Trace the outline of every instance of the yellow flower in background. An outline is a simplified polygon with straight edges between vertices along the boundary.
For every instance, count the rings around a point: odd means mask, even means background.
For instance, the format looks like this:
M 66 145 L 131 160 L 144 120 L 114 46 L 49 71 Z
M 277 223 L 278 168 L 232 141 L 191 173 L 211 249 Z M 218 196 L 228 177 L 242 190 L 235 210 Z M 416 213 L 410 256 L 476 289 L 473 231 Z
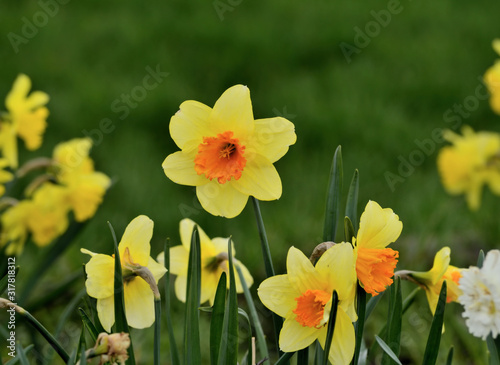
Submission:
M 166 268 L 150 258 L 150 242 L 153 232 L 153 221 L 146 216 L 142 215 L 132 220 L 127 227 L 118 246 L 122 268 L 124 288 L 124 303 L 127 322 L 132 328 L 146 328 L 151 326 L 155 319 L 153 291 L 148 283 L 143 279 L 135 274 L 132 269 L 139 266 L 149 269 L 156 283 L 166 272 Z M 86 249 L 81 249 L 82 253 L 91 255 L 91 260 L 84 266 L 87 274 L 86 286 L 88 295 L 97 299 L 97 309 L 99 319 L 104 329 L 109 333 L 115 321 L 114 310 L 114 257 L 107 255 L 94 253 Z
M 495 113 L 500 114 L 500 59 L 496 60 L 494 65 L 487 70 L 484 76 L 484 80 L 487 86 L 490 93 L 490 105 L 492 109 Z M 500 39 L 495 39 L 493 42 L 493 47 L 496 52 L 500 55 Z
M 439 151 L 437 162 L 443 185 L 447 192 L 454 195 L 465 194 L 468 207 L 472 210 L 477 210 L 480 205 L 482 186 L 487 183 L 494 194 L 500 195 L 500 134 L 489 132 L 474 132 L 469 126 L 462 128 L 463 137 L 448 130 L 444 132 L 444 138 L 453 144 L 453 145 L 444 147 Z
M 333 290 L 337 291 L 339 301 L 332 343 L 329 355 L 329 359 L 332 364 L 349 364 L 354 354 L 355 342 L 355 335 L 353 323 L 358 319 L 354 308 L 356 282 L 355 259 L 354 252 L 350 243 L 340 243 L 325 251 L 314 266 L 301 251 L 293 247 L 289 249 L 287 259 L 287 274 L 274 276 L 263 281 L 258 289 L 259 298 L 265 306 L 285 319 L 279 338 L 280 349 L 285 352 L 293 352 L 308 347 L 317 339 L 324 349 L 326 340 L 328 319 L 330 314 Z
M 167 177 L 176 183 L 196 187 L 197 196 L 203 208 L 211 214 L 231 218 L 241 213 L 250 195 L 260 200 L 270 201 L 280 198 L 282 191 L 281 180 L 273 164 L 286 154 L 290 145 L 294 144 L 296 140 L 293 123 L 281 117 L 254 120 L 249 89 L 242 85 L 236 85 L 225 91 L 212 108 L 196 101 L 189 100 L 181 104 L 180 109 L 170 120 L 170 133 L 173 140 L 181 150 L 170 155 L 164 160 L 162 166 Z
M 4 170 L 5 168 L 9 166 L 9 164 L 8 160 L 4 158 L 0 158 L 0 197 L 2 197 L 3 196 L 5 192 L 5 188 L 4 184 L 10 181 L 14 178 L 14 176 L 11 172 Z
M 45 183 L 33 193 L 32 199 L 28 201 L 28 213 L 26 221 L 28 228 L 32 235 L 32 239 L 35 244 L 41 247 L 48 245 L 55 239 L 64 233 L 69 225 L 68 214 L 70 208 L 67 203 L 67 192 L 64 187 L 50 183 Z
M 29 214 L 32 204 L 28 199 L 4 210 L 0 216 L 0 224 L 2 229 L 0 231 L 0 249 L 7 245 L 5 253 L 8 256 L 16 256 L 22 253 L 28 234 L 28 223 L 27 223 Z
M 54 149 L 53 160 L 56 170 L 56 176 L 58 181 L 67 188 L 67 200 L 74 212 L 76 221 L 84 221 L 92 217 L 101 203 L 105 194 L 111 183 L 110 178 L 103 173 L 95 171 L 93 162 L 89 155 L 92 144 L 90 137 L 89 138 L 75 139 L 58 144 Z
M 214 300 L 219 280 L 223 272 L 228 273 L 228 238 L 224 238 L 218 237 L 210 239 L 202 229 L 198 225 L 198 230 L 200 238 L 201 264 L 202 269 L 201 276 L 201 292 L 200 303 L 204 303 L 208 300 L 212 306 Z M 170 248 L 170 272 L 177 276 L 175 283 L 175 292 L 178 299 L 183 302 L 186 302 L 187 276 L 192 233 L 196 223 L 191 220 L 186 218 L 180 222 L 180 233 L 182 245 Z M 233 259 L 234 268 L 239 267 L 243 274 L 246 284 L 250 287 L 253 283 L 253 279 L 247 268 L 239 261 L 234 258 L 235 252 L 234 245 L 232 245 Z M 238 274 L 235 268 L 236 291 L 242 294 L 243 288 Z M 160 253 L 157 258 L 158 262 L 164 263 L 164 253 Z
M 6 122 L 2 123 L 2 136 L 0 139 L 0 148 L 2 149 L 4 157 L 9 160 L 9 165 L 14 168 L 18 167 L 17 152 L 17 136 L 24 140 L 26 148 L 30 150 L 38 149 L 42 143 L 42 137 L 47 125 L 46 120 L 49 114 L 48 109 L 44 106 L 49 102 L 49 97 L 46 93 L 39 91 L 35 91 L 28 95 L 31 88 L 31 81 L 27 75 L 20 74 L 16 79 L 11 90 L 7 96 L 5 102 L 8 113 L 6 118 Z
M 357 255 L 356 266 L 357 277 L 365 291 L 375 296 L 386 289 L 393 281 L 394 270 L 397 264 L 398 252 L 386 247 L 391 243 L 397 240 L 402 230 L 402 223 L 397 215 L 389 208 L 382 209 L 380 205 L 373 201 L 369 201 L 364 211 L 361 216 L 359 230 L 355 239 L 353 239 L 354 248 Z
M 408 272 L 408 275 L 421 285 L 425 290 L 429 305 L 432 312 L 434 315 L 443 281 L 446 281 L 447 285 L 447 303 L 458 301 L 458 297 L 462 294 L 458 286 L 461 275 L 462 269 L 449 265 L 451 251 L 449 247 L 444 247 L 436 253 L 433 266 L 428 272 Z

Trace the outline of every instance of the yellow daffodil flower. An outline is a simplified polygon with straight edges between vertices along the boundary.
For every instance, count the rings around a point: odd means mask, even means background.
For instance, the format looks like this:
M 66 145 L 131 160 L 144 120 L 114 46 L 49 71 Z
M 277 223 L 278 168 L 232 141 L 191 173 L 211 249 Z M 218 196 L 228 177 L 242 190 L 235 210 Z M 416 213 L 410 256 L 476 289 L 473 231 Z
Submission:
M 273 164 L 282 157 L 296 140 L 293 123 L 281 117 L 254 120 L 249 89 L 242 85 L 236 85 L 225 91 L 212 108 L 198 102 L 190 100 L 181 104 L 180 109 L 170 120 L 170 133 L 174 141 L 181 150 L 170 155 L 164 161 L 162 166 L 167 177 L 176 183 L 196 187 L 196 194 L 203 208 L 211 214 L 231 218 L 241 213 L 250 195 L 258 199 L 268 201 L 280 198 L 282 191 L 281 180 Z
M 287 261 L 287 274 L 274 276 L 263 281 L 258 289 L 259 298 L 265 306 L 285 319 L 279 338 L 280 349 L 285 352 L 293 352 L 308 347 L 317 339 L 324 349 L 326 340 L 328 319 L 330 314 L 333 290 L 337 291 L 339 301 L 332 343 L 329 355 L 329 359 L 332 364 L 349 364 L 354 354 L 355 342 L 355 334 L 353 324 L 357 319 L 354 305 L 356 281 L 355 256 L 351 244 L 342 242 L 326 250 L 314 266 L 306 256 L 297 248 L 291 247 L 288 252 Z
M 9 256 L 19 255 L 23 251 L 24 245 L 28 236 L 28 217 L 33 203 L 29 200 L 19 202 L 15 205 L 8 208 L 0 214 L 0 222 L 1 226 L 0 235 L 0 248 L 8 245 L 5 252 Z
M 102 203 L 103 197 L 111 182 L 110 178 L 103 173 L 94 171 L 93 161 L 90 159 L 89 154 L 92 143 L 89 138 L 81 138 L 58 144 L 54 150 L 53 157 L 54 164 L 56 168 L 56 176 L 58 181 L 63 185 L 67 187 L 68 197 L 68 201 L 75 214 L 75 220 L 80 222 L 91 218 L 95 213 L 99 205 Z
M 133 273 L 133 269 L 139 266 L 149 269 L 156 283 L 166 272 L 165 267 L 159 264 L 150 257 L 150 242 L 153 231 L 153 221 L 146 216 L 142 215 L 132 220 L 126 229 L 118 246 L 122 268 L 124 287 L 124 304 L 128 325 L 134 328 L 146 328 L 151 326 L 155 321 L 154 302 L 154 295 L 150 285 L 142 278 Z M 86 286 L 88 295 L 97 299 L 97 309 L 99 319 L 104 329 L 109 333 L 115 321 L 114 310 L 114 264 L 115 260 L 112 256 L 94 253 L 86 249 L 81 249 L 82 253 L 89 254 L 92 259 L 84 266 L 87 274 Z
M 4 170 L 5 168 L 9 166 L 9 164 L 8 160 L 4 158 L 0 158 L 0 197 L 2 197 L 3 196 L 5 192 L 5 188 L 4 184 L 10 181 L 14 178 L 14 176 L 11 172 Z
M 466 199 L 468 206 L 471 210 L 477 210 L 480 205 L 482 185 L 488 184 L 491 190 L 498 195 L 500 194 L 500 134 L 489 132 L 479 132 L 475 133 L 469 126 L 462 129 L 463 137 L 448 130 L 444 134 L 444 138 L 453 144 L 445 147 L 440 150 L 437 161 L 438 167 L 445 190 L 449 193 L 455 195 L 466 194 Z
M 216 291 L 220 277 L 224 272 L 228 273 L 228 238 L 224 238 L 218 237 L 210 239 L 202 229 L 198 225 L 198 230 L 200 238 L 201 264 L 202 269 L 201 276 L 201 293 L 200 302 L 203 303 L 207 301 L 212 305 L 215 298 Z M 178 299 L 183 302 L 186 302 L 187 274 L 192 233 L 196 223 L 191 220 L 186 218 L 180 222 L 180 233 L 182 245 L 170 248 L 170 272 L 177 276 L 175 283 L 175 292 Z M 239 261 L 234 258 L 235 252 L 234 245 L 232 245 L 233 260 L 233 264 L 241 269 L 246 283 L 250 287 L 253 283 L 253 279 L 247 268 Z M 238 274 L 235 269 L 236 292 L 243 293 L 243 288 Z M 160 253 L 157 258 L 158 262 L 164 263 L 164 253 Z
M 362 286 L 366 292 L 375 296 L 386 289 L 387 286 L 392 284 L 393 280 L 394 270 L 397 264 L 398 252 L 386 247 L 391 243 L 397 240 L 402 230 L 402 223 L 397 215 L 389 208 L 382 209 L 380 205 L 373 201 L 369 201 L 364 211 L 361 216 L 359 230 L 356 237 L 353 241 L 355 250 L 357 256 L 356 265 L 357 276 Z
M 500 59 L 498 59 L 493 66 L 489 68 L 486 72 L 484 76 L 484 80 L 487 86 L 490 93 L 490 104 L 492 109 L 495 113 L 500 114 Z M 495 39 L 493 42 L 493 47 L 496 52 L 500 55 L 500 39 Z
M 31 86 L 31 81 L 27 75 L 20 74 L 16 79 L 11 90 L 7 96 L 5 102 L 8 112 L 8 114 L 1 126 L 0 149 L 2 149 L 4 157 L 9 160 L 9 165 L 13 168 L 17 168 L 18 164 L 17 155 L 17 136 L 24 140 L 27 149 L 32 150 L 38 149 L 41 146 L 43 134 L 47 125 L 46 120 L 49 114 L 48 109 L 44 106 L 49 101 L 49 97 L 46 93 L 39 91 L 34 91 L 28 96 Z
M 425 289 L 426 294 L 431 311 L 434 315 L 443 281 L 446 281 L 447 285 L 447 303 L 453 302 L 457 302 L 459 297 L 462 293 L 458 286 L 462 269 L 449 265 L 451 251 L 449 247 L 444 247 L 436 253 L 433 266 L 428 272 L 404 272 L 413 279 Z

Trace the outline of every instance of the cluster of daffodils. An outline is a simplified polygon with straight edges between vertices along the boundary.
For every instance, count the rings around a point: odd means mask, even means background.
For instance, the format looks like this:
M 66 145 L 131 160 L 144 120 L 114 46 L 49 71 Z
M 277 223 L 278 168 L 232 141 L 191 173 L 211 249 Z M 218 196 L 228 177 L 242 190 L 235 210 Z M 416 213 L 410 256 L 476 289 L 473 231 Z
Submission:
M 17 137 L 23 139 L 27 148 L 33 150 L 41 146 L 43 133 L 47 124 L 48 109 L 44 106 L 50 97 L 44 92 L 36 91 L 28 95 L 31 85 L 30 79 L 25 75 L 20 75 L 16 80 L 12 89 L 6 99 L 7 113 L 0 118 L 0 248 L 5 247 L 6 255 L 17 255 L 21 253 L 28 236 L 37 246 L 46 246 L 65 232 L 69 224 L 69 216 L 70 212 L 78 223 L 85 221 L 94 215 L 111 183 L 110 178 L 103 173 L 95 171 L 93 162 L 89 155 L 92 144 L 89 138 L 75 139 L 58 144 L 54 149 L 52 158 L 36 158 L 18 167 Z M 43 171 L 26 186 L 22 199 L 16 199 L 8 194 L 15 189 L 6 190 L 5 183 L 13 185 L 35 170 Z
M 437 161 L 438 168 L 445 190 L 451 195 L 465 195 L 468 208 L 475 211 L 480 207 L 482 187 L 486 184 L 494 194 L 500 195 L 500 134 L 493 132 L 475 132 L 468 126 L 462 128 L 462 136 L 447 129 L 443 135 L 444 139 L 452 144 L 440 150 Z M 484 81 L 490 94 L 490 106 L 495 113 L 500 114 L 500 59 L 484 74 Z M 493 49 L 500 55 L 500 38 L 493 41 Z

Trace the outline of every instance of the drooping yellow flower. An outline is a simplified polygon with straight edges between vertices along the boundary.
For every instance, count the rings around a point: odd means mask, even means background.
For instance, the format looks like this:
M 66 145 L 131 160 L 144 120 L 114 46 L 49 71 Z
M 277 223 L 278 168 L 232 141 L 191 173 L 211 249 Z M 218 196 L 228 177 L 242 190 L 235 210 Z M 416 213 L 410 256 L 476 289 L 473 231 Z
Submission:
M 429 305 L 432 312 L 434 315 L 443 281 L 446 281 L 447 285 L 447 303 L 453 302 L 457 302 L 459 297 L 462 293 L 458 286 L 461 275 L 462 269 L 449 265 L 451 251 L 449 247 L 444 247 L 436 253 L 433 266 L 428 272 L 408 272 L 408 275 L 421 285 L 425 290 Z
M 76 221 L 84 221 L 92 217 L 101 203 L 104 195 L 111 183 L 110 178 L 103 173 L 95 171 L 92 159 L 89 156 L 92 143 L 90 138 L 81 138 L 58 144 L 54 150 L 53 159 L 56 170 L 56 175 L 58 182 L 67 187 L 67 200 L 74 212 Z
M 134 274 L 133 269 L 139 265 L 150 270 L 156 284 L 166 271 L 165 267 L 159 264 L 150 257 L 150 242 L 153 231 L 153 221 L 146 216 L 142 215 L 132 220 L 126 229 L 118 246 L 122 268 L 124 288 L 124 303 L 127 322 L 132 328 L 143 328 L 150 327 L 155 321 L 154 306 L 154 296 L 150 285 L 143 279 Z M 91 255 L 91 260 L 84 266 L 87 274 L 86 286 L 88 295 L 97 299 L 97 309 L 99 319 L 104 329 L 109 333 L 115 321 L 114 308 L 114 257 L 107 255 L 94 253 L 86 249 L 81 249 L 82 253 Z
M 4 170 L 5 168 L 9 166 L 8 160 L 4 158 L 0 158 L 0 197 L 2 197 L 3 196 L 5 192 L 5 188 L 4 184 L 10 181 L 14 178 L 14 176 L 11 172 Z
M 202 229 L 198 225 L 198 230 L 200 238 L 201 266 L 202 267 L 201 278 L 201 293 L 200 302 L 203 303 L 208 300 L 212 306 L 214 300 L 219 280 L 223 272 L 228 273 L 228 238 L 224 238 L 218 237 L 210 239 Z M 177 276 L 175 283 L 175 292 L 178 299 L 183 302 L 186 302 L 187 276 L 192 233 L 196 223 L 191 220 L 186 218 L 180 222 L 181 245 L 170 248 L 170 272 Z M 250 287 L 253 283 L 253 279 L 249 271 L 241 262 L 234 258 L 235 252 L 234 245 L 232 245 L 233 260 L 234 268 L 239 267 L 243 274 L 246 284 Z M 235 268 L 236 291 L 242 294 L 243 288 L 238 273 Z M 164 263 L 164 253 L 160 253 L 157 258 L 158 262 Z
M 500 114 L 500 59 L 496 60 L 494 65 L 487 70 L 484 76 L 484 80 L 487 86 L 490 93 L 490 105 L 492 109 L 495 113 Z M 495 39 L 493 42 L 493 47 L 496 52 L 500 55 L 500 39 Z
M 331 309 L 333 290 L 337 291 L 339 301 L 333 338 L 329 355 L 329 359 L 332 364 L 349 364 L 354 354 L 355 338 L 353 323 L 358 319 L 354 307 L 356 281 L 355 260 L 354 252 L 350 243 L 341 243 L 335 245 L 324 253 L 314 266 L 301 251 L 293 247 L 289 249 L 287 259 L 287 274 L 274 276 L 263 281 L 258 289 L 259 298 L 265 306 L 285 319 L 279 338 L 280 349 L 285 352 L 293 352 L 307 347 L 317 340 L 325 347 L 328 321 Z
M 386 247 L 391 243 L 397 240 L 402 230 L 402 223 L 397 215 L 389 208 L 382 209 L 380 205 L 373 201 L 369 201 L 364 211 L 361 216 L 359 230 L 356 237 L 353 241 L 357 256 L 356 265 L 357 276 L 362 286 L 366 292 L 375 296 L 386 289 L 393 281 L 394 270 L 397 264 L 398 252 Z
M 500 194 L 500 134 L 489 132 L 479 132 L 475 133 L 469 126 L 462 129 L 463 137 L 448 130 L 444 134 L 444 138 L 453 144 L 452 145 L 443 147 L 440 151 L 437 159 L 438 169 L 440 173 L 442 182 L 447 192 L 454 195 L 465 194 L 468 207 L 472 210 L 476 210 L 480 207 L 481 191 L 484 184 L 488 184 L 491 190 L 498 195 Z
M 17 136 L 24 140 L 27 149 L 32 150 L 38 149 L 41 146 L 43 134 L 47 125 L 46 120 L 49 114 L 48 109 L 44 106 L 49 101 L 49 97 L 46 93 L 39 91 L 35 91 L 28 95 L 31 88 L 31 81 L 27 75 L 20 74 L 16 79 L 11 90 L 7 96 L 5 102 L 8 111 L 7 122 L 2 124 L 3 135 L 0 139 L 0 146 L 11 167 L 17 168 L 18 164 L 17 157 Z
M 174 141 L 181 150 L 168 156 L 162 164 L 166 176 L 176 183 L 184 185 L 195 186 L 198 199 L 205 210 L 212 214 L 231 218 L 236 216 L 243 210 L 250 195 L 261 200 L 274 200 L 280 198 L 282 191 L 281 180 L 273 164 L 282 157 L 296 140 L 293 123 L 281 117 L 254 120 L 249 89 L 242 85 L 236 85 L 225 91 L 212 108 L 198 102 L 190 100 L 181 104 L 180 109 L 170 120 L 170 133 Z

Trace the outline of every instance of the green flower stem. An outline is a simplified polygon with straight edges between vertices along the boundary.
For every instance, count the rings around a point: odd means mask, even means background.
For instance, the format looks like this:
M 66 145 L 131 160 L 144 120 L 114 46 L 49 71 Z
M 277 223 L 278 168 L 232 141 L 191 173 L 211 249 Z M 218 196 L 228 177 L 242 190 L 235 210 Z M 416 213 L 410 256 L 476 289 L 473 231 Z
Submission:
M 158 297 L 155 297 L 154 303 L 155 311 L 155 316 L 154 337 L 154 365 L 159 365 L 160 363 L 160 352 L 161 318 L 161 299 L 158 295 Z
M 355 325 L 356 339 L 356 344 L 354 356 L 351 364 L 356 365 L 358 364 L 363 337 L 364 324 L 365 320 L 366 306 L 366 291 L 361 287 L 359 283 L 357 285 L 357 308 L 358 320 Z
M 235 265 L 237 271 L 243 288 L 244 293 L 249 309 L 253 324 L 255 328 L 257 340 L 261 358 L 269 358 L 269 354 L 263 330 L 260 322 L 258 316 L 252 297 L 247 284 L 244 278 L 243 274 L 239 265 Z
M 0 308 L 14 308 L 16 312 L 26 319 L 28 323 L 34 327 L 47 341 L 54 349 L 66 364 L 70 358 L 68 354 L 61 345 L 49 331 L 34 317 L 27 311 L 23 308 L 7 300 L 2 299 L 0 303 Z
M 266 232 L 260 209 L 259 201 L 255 197 L 251 197 L 253 203 L 261 244 L 266 272 L 267 277 L 271 277 L 275 275 L 270 251 Z M 279 349 L 279 336 L 283 323 L 282 319 L 278 315 L 272 312 L 273 323 L 275 338 L 276 348 Z M 280 350 L 279 354 L 280 358 L 283 354 Z

